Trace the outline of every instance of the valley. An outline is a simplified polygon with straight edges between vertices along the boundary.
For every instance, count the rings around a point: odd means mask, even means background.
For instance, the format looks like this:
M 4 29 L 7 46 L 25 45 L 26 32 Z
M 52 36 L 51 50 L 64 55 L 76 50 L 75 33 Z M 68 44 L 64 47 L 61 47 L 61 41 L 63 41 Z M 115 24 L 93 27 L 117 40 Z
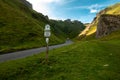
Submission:
M 26 1 L 22 0 L 10 0 L 12 1 L 5 0 L 1 0 L 0 3 L 0 60 L 3 60 L 3 55 L 11 55 L 9 54 L 4 54 L 13 52 L 15 53 L 11 56 L 14 57 L 17 55 L 20 57 L 19 55 L 23 54 L 32 55 L 28 56 L 27 56 L 14 60 L 15 59 L 9 60 L 10 56 L 6 56 L 8 60 L 4 62 L 0 62 L 0 80 L 120 80 L 120 4 L 118 1 L 116 4 L 108 6 L 96 14 L 96 16 L 91 23 L 82 23 L 81 21 L 68 19 L 64 20 L 57 20 L 49 19 L 49 17 L 40 13 L 39 13 L 32 9 L 32 4 Z M 45 47 L 46 45 L 44 35 L 44 27 L 47 23 L 51 26 L 51 34 L 52 34 L 50 38 L 50 50 L 48 56 L 49 56 L 47 64 L 45 61 Z M 62 45 L 65 41 L 66 41 L 66 39 L 74 41 L 72 42 L 74 43 L 67 45 Z M 31 54 L 33 53 L 35 49 L 32 48 L 37 48 L 36 54 Z M 42 51 L 39 47 L 44 47 L 44 51 L 43 48 L 42 49 Z M 83 8 L 87 6 L 82 6 L 84 7 L 80 7 L 78 8 Z M 61 43 L 62 47 L 59 47 L 59 43 L 60 45 Z M 21 50 L 25 50 L 22 54 Z M 18 54 L 14 51 L 19 51 Z M 54 45 L 58 45 L 58 46 L 52 46 Z M 74 7 L 77 8 L 79 7 Z M 27 50 L 30 49 L 32 50 Z

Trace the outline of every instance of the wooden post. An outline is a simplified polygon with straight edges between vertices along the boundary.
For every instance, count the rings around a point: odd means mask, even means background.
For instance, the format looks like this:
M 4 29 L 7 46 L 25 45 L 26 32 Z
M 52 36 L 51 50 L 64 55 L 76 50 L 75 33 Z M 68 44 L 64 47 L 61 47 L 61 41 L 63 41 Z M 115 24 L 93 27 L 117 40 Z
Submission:
M 48 63 L 48 55 L 49 47 L 47 42 L 46 51 L 46 63 Z

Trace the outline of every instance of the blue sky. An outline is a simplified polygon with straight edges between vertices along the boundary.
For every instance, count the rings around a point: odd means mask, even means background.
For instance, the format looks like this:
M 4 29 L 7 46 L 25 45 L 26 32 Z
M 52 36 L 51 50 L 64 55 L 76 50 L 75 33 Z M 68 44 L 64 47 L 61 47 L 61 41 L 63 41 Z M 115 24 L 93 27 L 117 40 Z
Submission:
M 120 0 L 26 0 L 33 4 L 33 9 L 37 11 L 38 12 L 45 14 L 43 15 L 48 15 L 48 16 L 50 19 L 65 20 L 65 19 L 78 20 L 84 23 L 90 23 L 99 11 L 110 5 L 114 4 L 118 2 L 120 2 Z

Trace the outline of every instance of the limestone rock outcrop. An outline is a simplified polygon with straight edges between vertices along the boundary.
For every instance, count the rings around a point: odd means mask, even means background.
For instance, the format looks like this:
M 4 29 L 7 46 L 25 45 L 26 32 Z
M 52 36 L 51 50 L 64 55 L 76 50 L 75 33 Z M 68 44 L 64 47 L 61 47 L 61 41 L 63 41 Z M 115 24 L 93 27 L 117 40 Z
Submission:
M 96 37 L 99 38 L 103 36 L 105 36 L 111 33 L 112 32 L 117 30 L 120 29 L 120 15 L 113 15 L 103 14 L 105 15 L 101 15 L 99 18 L 97 28 Z

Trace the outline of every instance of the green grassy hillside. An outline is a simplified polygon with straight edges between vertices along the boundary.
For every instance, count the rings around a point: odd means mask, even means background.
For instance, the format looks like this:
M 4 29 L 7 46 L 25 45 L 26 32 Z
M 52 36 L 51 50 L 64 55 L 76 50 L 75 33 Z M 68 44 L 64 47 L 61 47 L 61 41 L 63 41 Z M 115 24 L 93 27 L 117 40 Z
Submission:
M 40 14 L 38 15 L 36 14 L 39 14 L 38 13 L 34 11 L 30 8 L 25 5 L 24 4 L 22 1 L 18 0 L 10 0 L 12 1 L 6 0 L 0 0 L 0 52 L 8 52 L 20 49 L 23 49 L 36 47 L 45 46 L 45 44 L 43 34 L 43 29 L 45 25 L 47 22 L 47 21 L 43 16 L 43 20 L 41 19 L 35 19 L 38 18 L 42 18 Z M 58 38 L 53 34 L 52 33 L 50 44 L 55 44 L 63 42 L 63 41 Z M 36 15 L 39 16 L 37 18 Z
M 69 46 L 67 46 L 57 49 L 51 50 L 49 54 L 49 63 L 47 64 L 43 63 L 44 59 L 45 53 L 40 54 L 31 56 L 26 58 L 13 61 L 3 62 L 5 63 L 0 63 L 0 78 L 3 80 L 119 80 L 120 78 L 120 63 L 119 65 L 120 57 L 120 36 L 117 34 L 120 34 L 120 31 L 116 31 L 109 35 L 100 39 L 96 40 L 97 39 L 92 40 L 84 41 L 77 42 Z
M 55 26 L 57 27 L 52 26 L 52 24 L 47 16 L 42 15 L 44 14 L 38 13 L 31 8 L 30 4 L 23 0 L 0 0 L 0 54 L 4 53 L 18 50 L 31 48 L 44 46 L 46 45 L 45 42 L 43 34 L 44 30 L 44 26 L 47 24 L 50 24 L 52 28 L 52 34 L 50 38 L 50 45 L 55 44 L 57 44 L 65 42 L 66 37 L 63 35 L 66 35 L 66 33 L 65 33 L 59 28 L 57 28 L 62 26 Z M 58 29 L 60 33 L 58 35 L 56 31 L 57 31 Z M 78 28 L 77 28 L 77 32 L 80 32 L 81 29 L 78 30 Z M 25 5 L 26 3 L 30 5 Z M 73 34 L 74 36 L 78 34 Z M 61 37 L 59 36 L 60 34 L 61 36 Z M 56 24 L 55 22 L 54 24 Z M 75 26 L 74 28 L 76 28 Z

